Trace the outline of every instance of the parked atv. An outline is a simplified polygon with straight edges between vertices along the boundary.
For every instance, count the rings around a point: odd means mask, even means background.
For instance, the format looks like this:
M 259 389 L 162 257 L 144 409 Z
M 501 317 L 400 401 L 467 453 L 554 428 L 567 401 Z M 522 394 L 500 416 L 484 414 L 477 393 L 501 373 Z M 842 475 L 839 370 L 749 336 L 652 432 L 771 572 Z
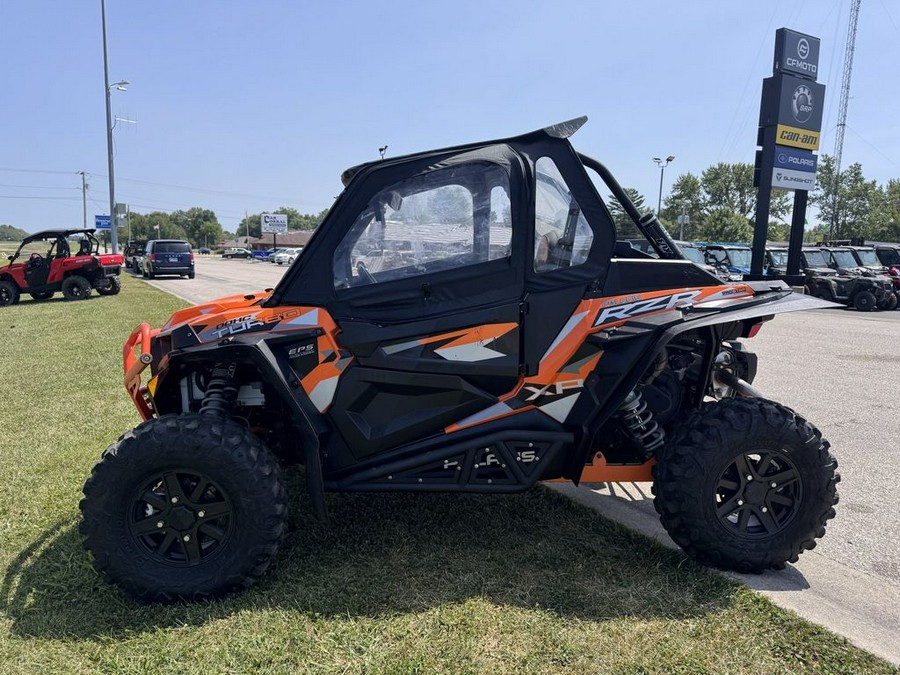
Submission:
M 124 257 L 118 254 L 100 254 L 98 241 L 94 235 L 95 229 L 76 229 L 72 230 L 51 230 L 39 232 L 23 239 L 16 253 L 8 258 L 9 265 L 0 269 L 0 306 L 16 304 L 22 292 L 27 292 L 36 300 L 50 299 L 56 291 L 61 291 L 66 300 L 79 300 L 89 297 L 94 288 L 100 295 L 116 295 L 121 289 L 119 276 Z
M 893 293 L 888 280 L 882 277 L 863 276 L 859 274 L 841 273 L 830 266 L 831 262 L 827 251 L 817 248 L 804 248 L 801 252 L 801 261 L 806 277 L 806 291 L 811 295 L 852 307 L 860 311 L 871 311 L 888 302 Z
M 879 309 L 888 310 L 896 309 L 900 303 L 900 270 L 885 265 L 879 258 L 874 247 L 854 246 L 848 246 L 863 273 L 876 276 L 887 277 L 890 281 L 893 292 L 893 297 L 889 295 L 879 306 Z
M 749 246 L 728 244 L 711 244 L 706 246 L 705 253 L 707 263 L 713 265 L 717 268 L 724 268 L 728 273 L 728 280 L 738 281 L 742 280 L 744 274 L 750 274 L 750 269 L 752 252 Z
M 892 281 L 887 276 L 861 265 L 851 248 L 847 246 L 823 246 L 819 249 L 824 253 L 830 267 L 840 274 L 858 278 L 863 277 L 873 280 L 865 287 L 865 292 L 875 296 L 876 302 L 874 306 L 870 306 L 871 298 L 865 295 L 860 298 L 865 300 L 864 307 L 856 306 L 863 311 L 871 309 L 895 309 L 896 301 Z
M 601 162 L 576 152 L 568 140 L 586 117 L 521 136 L 431 151 L 355 166 L 341 176 L 346 187 L 307 246 L 273 291 L 229 297 L 177 312 L 158 330 L 141 323 L 124 344 L 125 386 L 144 421 L 109 447 L 84 487 L 82 532 L 96 568 L 132 595 L 147 600 L 211 597 L 249 586 L 266 570 L 285 532 L 288 507 L 282 464 L 301 461 L 313 510 L 324 516 L 326 491 L 520 492 L 540 481 L 654 481 L 655 506 L 670 536 L 691 556 L 710 564 L 749 572 L 783 567 L 822 537 L 837 502 L 837 464 L 820 432 L 792 409 L 764 399 L 752 386 L 757 360 L 741 344 L 777 313 L 832 306 L 822 300 L 794 293 L 781 281 L 726 284 L 684 258 L 654 215 L 642 216 Z M 655 258 L 616 238 L 616 225 L 587 172 L 595 172 L 654 248 Z

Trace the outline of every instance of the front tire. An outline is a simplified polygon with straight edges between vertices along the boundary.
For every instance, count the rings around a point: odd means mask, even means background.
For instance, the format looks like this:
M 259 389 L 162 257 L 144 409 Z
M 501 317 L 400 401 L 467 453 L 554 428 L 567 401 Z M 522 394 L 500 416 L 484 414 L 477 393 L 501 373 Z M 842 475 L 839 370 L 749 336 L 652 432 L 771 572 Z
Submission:
M 109 285 L 101 287 L 99 285 L 96 289 L 100 295 L 107 296 L 117 295 L 121 290 L 121 281 L 119 277 L 114 276 L 109 278 Z
M 18 287 L 14 283 L 0 279 L 0 306 L 7 306 L 17 304 L 20 298 L 20 292 Z
M 61 283 L 61 290 L 63 295 L 66 300 L 71 301 L 82 300 L 88 298 L 91 294 L 92 288 L 90 282 L 83 277 L 77 275 L 68 277 Z
M 84 486 L 81 529 L 85 546 L 93 555 L 95 568 L 133 597 L 147 601 L 212 598 L 252 585 L 265 571 L 278 548 L 286 525 L 287 507 L 285 490 L 278 464 L 264 444 L 245 427 L 233 421 L 195 414 L 168 415 L 142 423 L 109 447 Z
M 796 562 L 800 553 L 813 548 L 825 532 L 826 522 L 835 515 L 834 505 L 838 502 L 836 483 L 840 481 L 836 462 L 819 431 L 788 408 L 764 399 L 741 398 L 723 400 L 703 407 L 680 425 L 661 451 L 655 468 L 654 505 L 668 534 L 687 554 L 701 562 L 741 572 L 760 572 L 767 569 L 782 569 L 787 562 Z

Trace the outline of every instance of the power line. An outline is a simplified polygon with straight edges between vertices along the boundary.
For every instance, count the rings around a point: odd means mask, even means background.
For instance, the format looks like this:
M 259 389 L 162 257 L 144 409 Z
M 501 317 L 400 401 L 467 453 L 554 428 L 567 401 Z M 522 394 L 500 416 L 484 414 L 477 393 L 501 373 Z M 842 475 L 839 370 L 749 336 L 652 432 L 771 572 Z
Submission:
M 900 164 L 892 158 L 887 155 L 874 144 L 869 141 L 853 128 L 849 125 L 845 125 L 847 129 L 848 129 L 856 136 L 874 150 L 896 168 L 900 169 Z
M 34 189 L 64 190 L 81 190 L 77 187 L 53 186 L 23 185 L 11 184 L 0 184 L 0 187 L 11 188 Z
M 66 197 L 40 196 L 29 196 L 7 195 L 0 195 L 0 199 L 11 199 L 32 200 L 36 201 L 51 200 L 59 200 L 80 202 L 82 200 L 78 198 Z
M 27 169 L 18 168 L 0 167 L 0 171 L 20 173 L 36 173 L 45 174 L 68 175 L 73 175 L 79 173 L 74 171 L 71 172 L 67 171 L 49 170 Z

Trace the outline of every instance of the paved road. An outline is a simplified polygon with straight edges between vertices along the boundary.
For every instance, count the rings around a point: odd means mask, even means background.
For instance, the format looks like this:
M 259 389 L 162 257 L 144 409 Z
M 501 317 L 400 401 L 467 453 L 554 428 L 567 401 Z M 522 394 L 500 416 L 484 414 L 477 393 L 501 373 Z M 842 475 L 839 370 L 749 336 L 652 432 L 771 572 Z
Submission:
M 187 301 L 195 304 L 230 295 L 251 293 L 274 287 L 289 267 L 272 263 L 239 259 L 223 259 L 218 256 L 206 256 L 196 255 L 195 260 L 196 277 L 192 280 L 178 277 L 161 277 L 147 282 Z
M 838 459 L 842 478 L 837 518 L 828 525 L 828 533 L 816 549 L 801 556 L 801 562 L 784 572 L 741 577 L 746 584 L 762 591 L 778 603 L 851 638 L 856 644 L 900 664 L 900 497 L 898 470 L 900 459 L 900 311 L 862 314 L 851 310 L 822 310 L 777 316 L 747 346 L 759 355 L 759 372 L 754 383 L 768 397 L 794 408 L 822 430 Z M 161 279 L 150 283 L 196 304 L 229 294 L 252 292 L 274 286 L 285 271 L 274 264 L 198 257 L 196 280 Z M 649 483 L 560 488 L 578 500 L 667 544 L 673 545 L 658 523 L 650 498 Z

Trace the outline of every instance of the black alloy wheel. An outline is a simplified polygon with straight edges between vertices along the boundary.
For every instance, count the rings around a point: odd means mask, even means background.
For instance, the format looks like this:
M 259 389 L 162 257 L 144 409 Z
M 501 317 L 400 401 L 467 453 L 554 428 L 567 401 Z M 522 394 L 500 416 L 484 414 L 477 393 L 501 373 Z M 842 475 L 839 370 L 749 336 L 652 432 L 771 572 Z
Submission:
M 19 300 L 19 289 L 10 282 L 0 280 L 0 306 L 6 306 L 16 304 Z
M 741 454 L 720 474 L 715 490 L 716 514 L 721 525 L 739 537 L 757 538 L 776 534 L 791 522 L 802 499 L 802 480 L 799 472 L 788 456 L 781 452 L 769 450 L 761 450 L 755 453 Z
M 287 505 L 285 489 L 278 462 L 265 445 L 245 425 L 229 419 L 191 413 L 153 418 L 124 434 L 106 450 L 85 485 L 81 507 L 83 518 L 79 527 L 96 569 L 132 597 L 147 601 L 213 598 L 252 585 L 265 571 L 276 552 L 286 527 Z
M 61 289 L 63 295 L 66 300 L 73 301 L 82 300 L 87 298 L 91 295 L 92 289 L 90 282 L 83 277 L 77 275 L 68 277 L 62 282 Z
M 834 517 L 838 498 L 836 486 L 840 479 L 830 447 L 819 431 L 795 412 L 774 402 L 759 398 L 733 398 L 704 405 L 676 425 L 657 454 L 658 462 L 654 468 L 654 505 L 667 532 L 686 553 L 701 562 L 742 572 L 760 572 L 767 569 L 782 569 L 787 562 L 796 562 L 802 551 L 812 549 L 824 534 L 827 521 Z
M 150 479 L 135 493 L 129 511 L 129 531 L 145 552 L 158 561 L 177 566 L 193 566 L 210 559 L 226 544 L 232 529 L 232 503 L 230 497 L 208 476 L 190 469 L 175 469 L 161 472 Z

